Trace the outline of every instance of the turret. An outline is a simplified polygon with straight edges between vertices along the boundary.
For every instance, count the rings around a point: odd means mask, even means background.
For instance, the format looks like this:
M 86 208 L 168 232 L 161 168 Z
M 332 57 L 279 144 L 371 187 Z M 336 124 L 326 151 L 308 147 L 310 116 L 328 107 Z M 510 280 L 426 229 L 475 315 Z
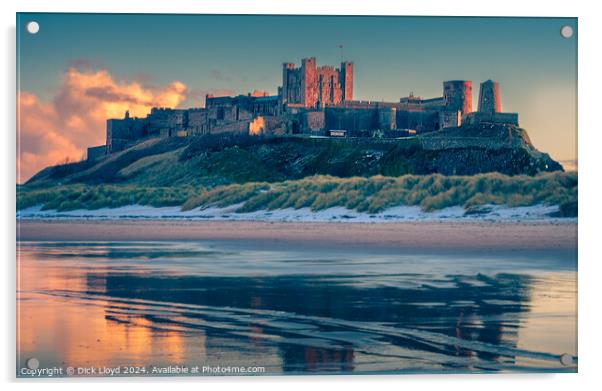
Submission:
M 489 113 L 498 113 L 502 111 L 501 107 L 501 103 L 500 88 L 499 83 L 491 80 L 488 80 L 480 84 L 479 100 L 478 107 L 478 112 Z
M 339 79 L 342 91 L 341 98 L 342 96 L 342 101 L 353 101 L 353 63 L 346 61 L 341 63 L 340 74 Z
M 442 84 L 444 88 L 443 93 L 445 103 L 449 111 L 461 111 L 462 115 L 472 112 L 472 81 L 466 80 L 454 80 L 450 81 L 446 81 Z
M 295 65 L 292 63 L 283 63 L 282 86 L 282 103 L 287 103 L 290 97 L 291 93 L 289 90 L 290 89 L 289 82 L 289 72 L 295 69 Z

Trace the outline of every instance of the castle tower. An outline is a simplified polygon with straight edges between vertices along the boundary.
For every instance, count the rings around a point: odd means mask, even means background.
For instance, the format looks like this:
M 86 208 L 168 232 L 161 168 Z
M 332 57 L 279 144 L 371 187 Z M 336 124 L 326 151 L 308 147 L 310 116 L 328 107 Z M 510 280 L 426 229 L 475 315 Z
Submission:
M 443 82 L 443 95 L 449 111 L 460 111 L 463 116 L 468 113 L 472 112 L 472 81 L 466 80 L 453 80 Z
M 296 95 L 294 90 L 295 86 L 294 84 L 295 80 L 294 76 L 295 66 L 293 63 L 283 63 L 282 86 L 281 94 L 282 96 L 282 103 L 294 102 Z
M 488 80 L 480 84 L 479 100 L 478 107 L 478 112 L 491 113 L 497 113 L 501 112 L 501 105 L 500 88 L 499 83 L 491 80 Z
M 317 80 L 317 66 L 315 57 L 302 59 L 301 70 L 301 103 L 307 108 L 312 108 L 316 106 L 318 101 Z
M 349 101 L 353 100 L 353 63 L 346 61 L 341 63 L 340 74 L 339 78 L 342 90 L 342 101 Z
M 339 104 L 345 101 L 351 101 L 353 98 L 353 63 L 345 61 L 341 63 L 341 67 L 337 68 L 328 65 L 322 66 L 318 66 L 315 57 L 311 57 L 302 59 L 300 68 L 295 68 L 294 63 L 283 63 L 282 86 L 280 93 L 282 105 L 290 105 L 302 106 L 308 109 L 320 108 L 330 104 Z

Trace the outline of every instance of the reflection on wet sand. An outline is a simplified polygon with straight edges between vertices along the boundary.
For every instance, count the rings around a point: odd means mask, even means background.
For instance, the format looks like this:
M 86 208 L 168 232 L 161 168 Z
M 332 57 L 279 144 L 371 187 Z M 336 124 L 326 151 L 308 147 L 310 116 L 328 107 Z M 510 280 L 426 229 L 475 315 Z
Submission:
M 267 373 L 381 373 L 555 370 L 576 370 L 576 366 L 562 367 L 557 357 L 563 353 L 576 354 L 576 281 L 575 260 L 565 253 L 554 259 L 528 254 L 498 257 L 493 255 L 461 254 L 453 258 L 444 254 L 347 253 L 343 248 L 313 253 L 307 249 L 278 250 L 260 247 L 228 246 L 218 243 L 61 243 L 23 242 L 19 247 L 18 365 L 35 356 L 45 366 L 118 366 L 184 365 L 215 366 L 264 366 Z

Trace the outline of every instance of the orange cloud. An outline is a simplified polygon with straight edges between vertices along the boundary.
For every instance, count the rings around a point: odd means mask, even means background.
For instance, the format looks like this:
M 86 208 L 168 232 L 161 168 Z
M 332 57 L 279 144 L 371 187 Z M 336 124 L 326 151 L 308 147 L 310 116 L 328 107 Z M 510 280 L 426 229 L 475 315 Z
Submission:
M 144 87 L 139 82 L 117 81 L 105 70 L 82 71 L 76 68 L 68 68 L 58 91 L 51 101 L 42 101 L 35 94 L 23 91 L 18 94 L 17 105 L 18 109 L 17 170 L 17 182 L 22 183 L 45 167 L 69 160 L 73 161 L 82 159 L 88 146 L 105 144 L 105 124 L 107 118 L 121 118 L 128 109 L 132 116 L 146 116 L 152 107 L 176 107 L 186 99 L 187 86 L 177 80 L 162 88 Z
M 254 90 L 251 94 L 251 96 L 256 97 L 263 97 L 271 95 L 268 93 L 270 92 L 258 90 Z

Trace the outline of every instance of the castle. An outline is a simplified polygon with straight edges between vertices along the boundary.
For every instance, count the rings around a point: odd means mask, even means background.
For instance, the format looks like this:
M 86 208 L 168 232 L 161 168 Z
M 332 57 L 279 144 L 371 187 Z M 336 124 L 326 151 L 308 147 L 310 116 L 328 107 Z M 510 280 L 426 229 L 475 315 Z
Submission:
M 480 84 L 478 111 L 473 112 L 472 95 L 472 82 L 468 80 L 444 81 L 441 97 L 426 99 L 412 95 L 400 98 L 399 102 L 362 101 L 353 100 L 353 62 L 343 61 L 339 68 L 317 65 L 314 57 L 303 59 L 299 68 L 292 63 L 283 63 L 282 83 L 276 96 L 263 93 L 251 93 L 247 95 L 217 97 L 210 95 L 205 96 L 205 107 L 185 109 L 155 108 L 144 118 L 130 117 L 128 111 L 122 119 L 108 119 L 106 126 L 106 145 L 88 148 L 88 159 L 93 160 L 124 149 L 146 137 L 181 137 L 210 134 L 233 133 L 280 136 L 289 135 L 333 137 L 384 137 L 395 138 L 412 136 L 421 133 L 459 127 L 463 124 L 496 123 L 518 125 L 518 113 L 502 113 L 500 87 L 497 82 L 489 80 Z

